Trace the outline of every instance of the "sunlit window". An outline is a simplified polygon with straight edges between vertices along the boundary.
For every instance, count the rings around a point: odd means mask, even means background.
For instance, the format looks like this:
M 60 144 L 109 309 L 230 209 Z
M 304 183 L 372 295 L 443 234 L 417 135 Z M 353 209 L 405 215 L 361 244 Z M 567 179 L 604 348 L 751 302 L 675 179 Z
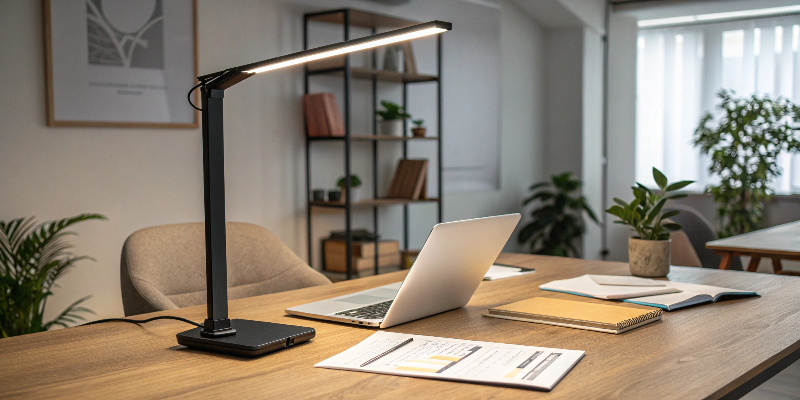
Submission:
M 636 181 L 653 186 L 651 168 L 655 166 L 663 171 L 673 180 L 691 179 L 698 182 L 686 189 L 700 191 L 707 185 L 714 183 L 707 171 L 709 161 L 692 144 L 692 137 L 702 115 L 708 111 L 714 113 L 717 102 L 716 93 L 722 88 L 733 90 L 740 96 L 761 95 L 780 96 L 800 104 L 800 57 L 797 52 L 800 39 L 800 15 L 786 16 L 729 22 L 641 29 L 637 40 Z M 800 156 L 783 155 L 778 161 L 784 173 L 773 185 L 777 193 L 800 192 Z

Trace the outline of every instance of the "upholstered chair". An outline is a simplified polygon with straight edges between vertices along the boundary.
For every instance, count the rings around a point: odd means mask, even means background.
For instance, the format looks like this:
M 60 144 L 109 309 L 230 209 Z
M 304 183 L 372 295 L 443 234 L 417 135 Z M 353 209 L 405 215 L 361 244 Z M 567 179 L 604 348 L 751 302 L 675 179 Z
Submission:
M 678 204 L 672 204 L 666 207 L 663 211 L 677 210 L 681 213 L 669 219 L 683 226 L 680 233 L 675 232 L 670 236 L 673 240 L 672 247 L 672 265 L 701 266 L 705 268 L 719 268 L 721 256 L 704 247 L 707 242 L 719 239 L 712 225 L 705 217 L 692 207 Z M 742 270 L 741 259 L 734 257 L 731 264 L 731 270 Z M 697 261 L 701 265 L 693 265 Z M 676 258 L 680 263 L 676 263 Z
M 123 305 L 126 316 L 150 312 L 206 304 L 205 246 L 204 223 L 185 223 L 150 227 L 136 231 L 127 238 L 122 249 L 120 270 Z M 227 242 L 228 299 L 235 299 L 331 283 L 325 276 L 311 268 L 267 229 L 253 224 L 229 222 L 226 226 Z

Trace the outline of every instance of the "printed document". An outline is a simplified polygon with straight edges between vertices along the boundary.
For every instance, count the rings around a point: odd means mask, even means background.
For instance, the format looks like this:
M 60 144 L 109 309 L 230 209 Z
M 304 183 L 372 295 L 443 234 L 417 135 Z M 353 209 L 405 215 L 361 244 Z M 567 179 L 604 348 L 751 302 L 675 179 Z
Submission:
M 526 269 L 514 267 L 493 264 L 486 273 L 483 279 L 485 281 L 490 281 L 505 278 L 526 275 L 535 272 L 533 269 Z
M 584 355 L 583 351 L 473 341 L 379 331 L 355 346 L 315 365 L 317 367 L 435 379 L 504 385 L 549 391 L 563 378 Z

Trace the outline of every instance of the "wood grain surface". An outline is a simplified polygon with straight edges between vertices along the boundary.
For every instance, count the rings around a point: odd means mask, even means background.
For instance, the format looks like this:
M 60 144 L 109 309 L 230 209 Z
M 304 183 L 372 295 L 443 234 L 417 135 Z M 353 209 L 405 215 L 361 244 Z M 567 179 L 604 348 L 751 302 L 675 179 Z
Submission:
M 786 256 L 780 258 L 791 259 L 788 257 L 800 257 L 800 221 L 793 222 L 769 228 L 730 237 L 716 240 L 706 243 L 706 248 L 718 251 L 729 251 L 747 253 L 752 253 L 766 255 L 773 255 Z
M 348 398 L 365 399 L 410 398 L 461 399 L 473 398 L 616 398 L 633 399 L 656 398 L 719 398 L 800 349 L 800 279 L 792 277 L 674 266 L 668 279 L 757 291 L 763 297 L 727 300 L 666 313 L 662 320 L 619 335 L 483 317 L 482 310 L 535 296 L 608 304 L 601 300 L 543 291 L 537 286 L 552 280 L 578 276 L 586 273 L 628 275 L 628 264 L 504 253 L 497 262 L 537 269 L 533 274 L 482 283 L 466 307 L 393 327 L 390 331 L 473 340 L 584 350 L 587 356 L 549 393 L 502 387 L 314 368 L 314 364 L 349 348 L 376 331 L 356 326 L 291 317 L 284 313 L 284 308 L 402 280 L 406 270 L 347 282 L 231 301 L 230 317 L 315 327 L 318 335 L 312 342 L 251 360 L 188 349 L 176 344 L 175 334 L 191 327 L 176 321 L 157 321 L 140 326 L 122 323 L 109 323 L 0 339 L 2 398 L 114 398 L 215 397 L 292 399 L 299 398 Z M 177 315 L 201 322 L 205 317 L 205 305 L 147 315 Z M 646 308 L 642 306 L 616 302 L 623 307 Z

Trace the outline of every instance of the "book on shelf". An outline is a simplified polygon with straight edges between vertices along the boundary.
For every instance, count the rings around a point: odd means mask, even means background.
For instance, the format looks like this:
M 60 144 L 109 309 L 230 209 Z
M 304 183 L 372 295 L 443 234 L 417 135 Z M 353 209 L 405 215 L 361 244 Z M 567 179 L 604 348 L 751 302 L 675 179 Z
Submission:
M 324 269 L 328 271 L 339 272 L 346 272 L 346 241 L 338 239 L 328 239 L 323 242 Z M 372 241 L 354 241 L 352 244 L 352 251 L 353 271 L 357 271 L 367 269 L 374 269 L 375 265 L 375 243 Z M 399 242 L 394 240 L 380 240 L 378 247 L 378 263 L 379 267 L 384 267 L 399 266 L 401 262 L 399 248 Z
M 428 160 L 424 159 L 417 160 L 409 159 L 401 159 L 398 164 L 387 197 L 390 198 L 398 198 L 416 200 L 426 199 L 426 183 Z
M 345 55 L 341 55 L 339 56 L 335 56 L 313 61 L 307 63 L 308 69 L 310 71 L 314 71 L 328 69 L 339 68 L 343 68 L 345 64 Z
M 412 42 L 406 41 L 401 43 L 403 51 L 404 67 L 404 73 L 407 74 L 416 75 L 417 71 L 415 59 L 412 46 Z
M 303 103 L 308 137 L 340 137 L 344 136 L 344 124 L 334 93 L 315 93 L 305 95 Z

